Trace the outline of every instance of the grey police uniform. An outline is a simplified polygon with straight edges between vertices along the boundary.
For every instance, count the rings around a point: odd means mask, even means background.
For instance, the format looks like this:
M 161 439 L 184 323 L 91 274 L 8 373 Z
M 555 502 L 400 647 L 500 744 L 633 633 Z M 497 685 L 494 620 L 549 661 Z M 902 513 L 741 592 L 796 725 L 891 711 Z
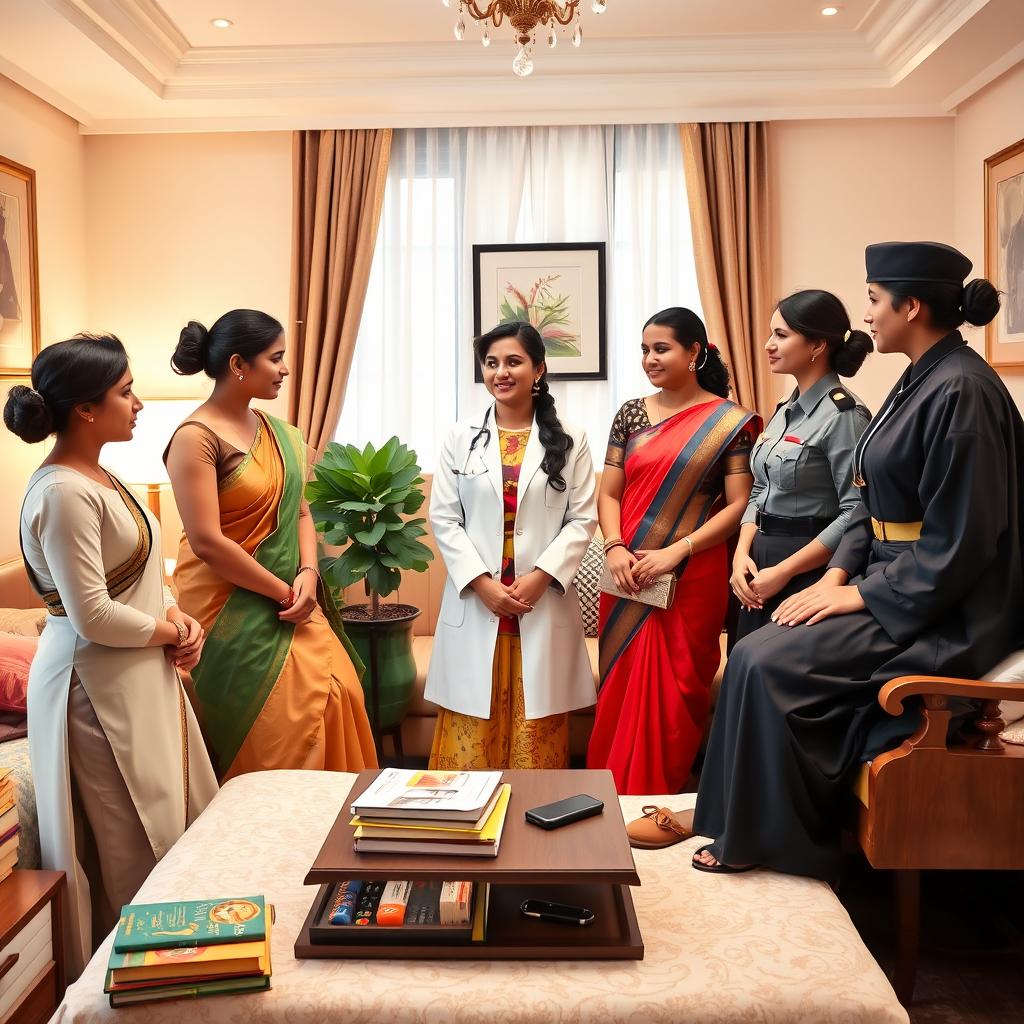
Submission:
M 780 404 L 752 450 L 751 463 L 754 483 L 742 523 L 757 523 L 758 529 L 750 555 L 759 568 L 775 565 L 816 538 L 832 552 L 838 547 L 851 515 L 861 498 L 852 481 L 854 450 L 870 419 L 869 411 L 858 398 L 840 384 L 837 374 L 829 373 L 803 394 L 796 393 Z M 824 567 L 797 576 L 761 609 L 740 611 L 736 639 L 761 626 L 785 598 L 819 580 Z

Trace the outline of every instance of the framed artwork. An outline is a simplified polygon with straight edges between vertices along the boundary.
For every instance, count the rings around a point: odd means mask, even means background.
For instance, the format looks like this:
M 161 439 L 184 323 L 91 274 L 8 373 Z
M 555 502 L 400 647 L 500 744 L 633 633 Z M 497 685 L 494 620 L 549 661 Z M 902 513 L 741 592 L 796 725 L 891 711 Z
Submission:
M 0 377 L 28 377 L 33 359 L 40 348 L 35 171 L 0 156 Z
M 605 242 L 585 243 L 517 244 L 479 244 L 473 246 L 474 306 L 474 332 L 477 336 L 500 324 L 520 320 L 527 321 L 537 328 L 545 342 L 548 377 L 553 380 L 603 380 L 607 378 L 606 302 L 606 261 Z M 475 369 L 477 383 L 482 380 L 479 365 Z
M 986 328 L 986 356 L 992 367 L 1024 371 L 1024 138 L 1015 144 L 988 158 L 985 162 L 985 274 L 1002 294 L 1002 304 L 999 314 Z

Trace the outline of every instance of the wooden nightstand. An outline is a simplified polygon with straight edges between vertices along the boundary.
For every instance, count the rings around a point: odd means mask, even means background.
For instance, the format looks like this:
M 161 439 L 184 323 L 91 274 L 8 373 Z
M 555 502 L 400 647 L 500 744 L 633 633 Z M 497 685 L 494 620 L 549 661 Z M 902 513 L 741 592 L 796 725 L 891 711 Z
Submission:
M 62 921 L 62 907 L 65 889 L 64 872 L 16 869 L 0 886 L 0 1024 L 41 1024 L 49 1020 L 59 1004 L 65 988 Z

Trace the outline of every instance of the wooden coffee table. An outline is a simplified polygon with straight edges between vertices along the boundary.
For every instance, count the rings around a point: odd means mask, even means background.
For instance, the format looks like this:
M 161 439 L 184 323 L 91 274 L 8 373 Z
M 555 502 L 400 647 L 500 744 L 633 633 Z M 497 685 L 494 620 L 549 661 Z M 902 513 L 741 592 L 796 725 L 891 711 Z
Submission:
M 511 795 L 498 857 L 493 858 L 355 853 L 350 808 L 353 799 L 367 788 L 379 772 L 372 769 L 359 774 L 304 883 L 323 883 L 295 943 L 295 958 L 418 959 L 521 959 L 526 960 L 643 959 L 644 949 L 629 888 L 640 883 L 610 771 L 503 771 L 502 781 L 511 784 Z M 311 941 L 310 927 L 320 914 L 333 886 L 346 879 L 386 879 L 418 880 L 456 879 L 490 883 L 486 938 L 482 942 L 436 945 L 404 945 L 356 943 L 319 944 Z M 525 821 L 524 810 L 584 792 L 605 802 L 604 813 L 549 832 Z M 526 918 L 519 911 L 520 904 L 529 897 L 591 908 L 595 916 L 593 923 L 584 927 Z

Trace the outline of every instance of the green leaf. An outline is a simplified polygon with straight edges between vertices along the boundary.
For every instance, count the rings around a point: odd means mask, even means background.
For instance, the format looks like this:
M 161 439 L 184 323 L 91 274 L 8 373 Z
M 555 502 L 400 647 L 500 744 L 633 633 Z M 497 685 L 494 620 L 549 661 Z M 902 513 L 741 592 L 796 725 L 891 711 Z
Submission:
M 372 567 L 367 574 L 367 581 L 370 587 L 382 597 L 387 597 L 396 590 L 400 584 L 401 576 L 400 572 L 396 569 L 377 564 Z
M 390 467 L 395 452 L 400 446 L 400 442 L 397 436 L 392 436 L 376 453 L 370 461 L 369 466 L 369 472 L 375 476 L 382 474 L 386 471 L 390 473 Z
M 347 524 L 339 522 L 336 526 L 324 532 L 324 540 L 326 544 L 337 546 L 349 539 L 351 535 Z
M 357 532 L 354 535 L 355 539 L 368 547 L 373 547 L 377 545 L 384 536 L 386 531 L 386 524 L 378 522 L 373 525 L 369 530 Z
M 406 487 L 413 483 L 419 475 L 419 467 L 414 464 L 398 471 L 395 475 L 392 481 L 392 487 L 397 489 Z
M 402 510 L 405 514 L 412 514 L 419 510 L 425 502 L 426 498 L 425 494 L 421 491 L 411 493 L 407 498 L 405 498 Z
M 363 501 L 351 500 L 340 503 L 339 508 L 343 511 L 350 511 L 364 513 L 364 514 L 372 512 L 380 511 L 380 509 L 375 503 Z
M 375 552 L 364 547 L 359 544 L 352 544 L 338 557 L 337 562 L 345 569 L 355 574 L 357 579 L 369 571 L 376 562 L 377 556 Z

